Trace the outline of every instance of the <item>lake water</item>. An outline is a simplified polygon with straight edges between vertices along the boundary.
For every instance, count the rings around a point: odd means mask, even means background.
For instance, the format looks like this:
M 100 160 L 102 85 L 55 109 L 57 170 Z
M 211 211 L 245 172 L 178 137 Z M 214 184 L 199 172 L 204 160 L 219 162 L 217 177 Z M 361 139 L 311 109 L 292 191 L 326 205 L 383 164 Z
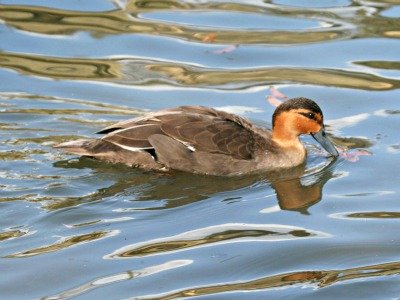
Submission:
M 229 1 L 47 0 L 1 0 L 0 8 L 0 299 L 171 299 L 197 296 L 202 299 L 395 299 L 400 297 L 400 51 L 400 1 L 394 0 L 314 0 Z M 260 124 L 269 125 L 274 107 L 265 100 L 274 91 L 273 87 L 289 97 L 303 96 L 315 99 L 324 111 L 328 132 L 336 145 L 346 150 L 347 157 L 333 161 L 320 153 L 312 138 L 304 138 L 309 154 L 305 170 L 295 169 L 285 173 L 229 178 L 198 176 L 176 172 L 168 174 L 149 173 L 123 166 L 104 163 L 59 152 L 52 145 L 77 138 L 94 137 L 96 131 L 114 122 L 155 110 L 180 105 L 203 105 L 233 110 Z

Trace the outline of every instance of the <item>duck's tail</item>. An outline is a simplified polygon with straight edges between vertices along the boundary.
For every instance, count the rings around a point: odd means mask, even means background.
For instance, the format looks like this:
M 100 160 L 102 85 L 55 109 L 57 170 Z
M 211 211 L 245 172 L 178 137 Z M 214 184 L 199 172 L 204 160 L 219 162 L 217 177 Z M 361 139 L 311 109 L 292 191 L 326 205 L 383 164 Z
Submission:
M 70 153 L 71 153 L 84 156 L 91 156 L 95 154 L 94 151 L 95 146 L 98 144 L 99 140 L 95 139 L 80 139 L 78 140 L 70 141 L 58 144 L 54 146 L 54 148 L 58 148 Z

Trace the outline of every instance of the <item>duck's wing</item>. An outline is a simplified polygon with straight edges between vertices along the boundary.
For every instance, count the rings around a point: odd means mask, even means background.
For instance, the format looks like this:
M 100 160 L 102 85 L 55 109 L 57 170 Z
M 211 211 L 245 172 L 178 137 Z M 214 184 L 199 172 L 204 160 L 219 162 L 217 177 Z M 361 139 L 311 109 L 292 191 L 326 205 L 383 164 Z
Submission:
M 184 114 L 195 114 L 213 116 L 218 116 L 219 113 L 226 114 L 226 113 L 218 111 L 214 109 L 202 106 L 179 106 L 181 107 L 170 108 L 151 113 L 148 113 L 142 116 L 118 122 L 106 127 L 96 133 L 101 134 L 107 134 L 117 130 L 123 129 L 127 129 L 133 127 L 137 125 L 150 124 L 157 124 L 161 122 L 159 118 L 168 115 L 175 115 Z
M 123 126 L 131 125 L 129 127 L 121 129 L 116 129 L 102 138 L 102 140 L 113 143 L 125 149 L 135 151 L 154 148 L 149 137 L 157 135 L 163 135 L 181 143 L 191 151 L 205 152 L 226 155 L 236 159 L 248 160 L 253 158 L 256 136 L 257 134 L 248 127 L 252 125 L 243 126 L 241 118 L 237 116 L 207 108 L 199 107 L 180 107 L 179 110 L 168 110 L 143 118 L 132 119 Z M 169 151 L 169 149 L 164 149 L 164 151 Z

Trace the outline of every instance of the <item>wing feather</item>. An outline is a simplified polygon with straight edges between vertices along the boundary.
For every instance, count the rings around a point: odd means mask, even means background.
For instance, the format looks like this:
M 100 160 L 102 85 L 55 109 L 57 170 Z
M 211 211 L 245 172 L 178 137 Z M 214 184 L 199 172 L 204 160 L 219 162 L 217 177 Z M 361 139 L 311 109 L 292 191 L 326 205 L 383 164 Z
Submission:
M 143 125 L 138 125 L 125 129 L 121 129 L 113 132 L 103 137 L 102 140 L 118 145 L 126 149 L 149 149 L 153 148 L 148 139 L 151 135 L 158 134 L 162 134 L 159 124 L 147 124 Z
M 236 159 L 247 160 L 252 159 L 255 154 L 254 151 L 257 138 L 257 134 L 250 123 L 241 117 L 224 112 L 200 106 L 184 106 L 176 108 L 157 112 L 143 117 L 136 118 L 115 124 L 104 129 L 100 132 L 109 132 L 102 139 L 124 148 L 132 150 L 139 149 L 150 149 L 155 147 L 149 141 L 153 135 L 165 135 L 178 141 L 188 147 L 192 147 L 197 151 L 226 155 Z

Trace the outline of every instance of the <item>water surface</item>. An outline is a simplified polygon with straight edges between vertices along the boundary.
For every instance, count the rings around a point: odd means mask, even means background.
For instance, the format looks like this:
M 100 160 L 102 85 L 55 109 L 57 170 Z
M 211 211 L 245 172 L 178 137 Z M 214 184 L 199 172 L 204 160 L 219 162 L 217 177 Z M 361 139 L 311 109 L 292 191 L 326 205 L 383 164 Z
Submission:
M 397 299 L 400 294 L 400 241 L 399 178 L 397 170 L 400 160 L 400 61 L 400 2 L 395 0 L 375 1 L 258 1 L 81 1 L 0 1 L 0 244 L 1 296 L 5 299 L 170 299 L 197 296 L 206 299 L 331 299 L 346 298 Z M 304 96 L 317 100 L 324 112 L 328 131 L 334 143 L 349 154 L 334 161 L 322 154 L 311 138 L 303 138 L 309 152 L 306 166 L 281 173 L 229 178 L 208 177 L 174 172 L 170 174 L 151 173 L 62 153 L 52 148 L 53 144 L 78 138 L 97 136 L 93 133 L 114 122 L 155 110 L 178 105 L 205 105 L 234 111 L 268 127 L 274 107 L 266 101 L 272 86 L 289 97 Z

